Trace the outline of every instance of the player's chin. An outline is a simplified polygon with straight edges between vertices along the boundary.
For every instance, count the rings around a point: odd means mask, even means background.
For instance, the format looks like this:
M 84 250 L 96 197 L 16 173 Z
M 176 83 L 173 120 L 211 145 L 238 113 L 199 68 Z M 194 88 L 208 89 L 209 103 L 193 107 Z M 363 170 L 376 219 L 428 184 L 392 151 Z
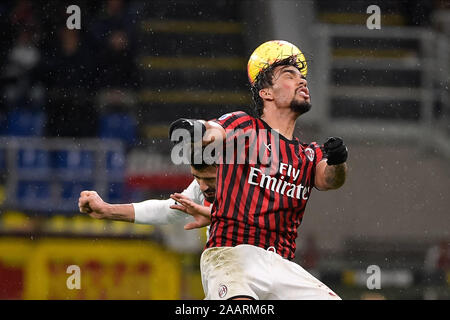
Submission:
M 303 100 L 298 99 L 294 99 L 289 107 L 295 112 L 299 114 L 303 114 L 307 112 L 311 109 L 312 106 L 309 100 L 302 99 Z

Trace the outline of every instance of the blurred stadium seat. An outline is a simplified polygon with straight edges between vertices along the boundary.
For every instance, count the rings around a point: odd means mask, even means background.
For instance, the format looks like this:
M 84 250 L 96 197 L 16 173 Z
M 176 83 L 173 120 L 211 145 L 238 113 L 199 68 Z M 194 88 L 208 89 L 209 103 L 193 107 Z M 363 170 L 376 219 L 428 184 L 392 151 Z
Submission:
M 109 183 L 108 190 L 108 198 L 111 203 L 116 203 L 120 202 L 123 198 L 124 190 L 124 183 Z
M 24 208 L 34 210 L 49 204 L 49 201 L 51 196 L 50 187 L 50 183 L 47 181 L 27 181 L 19 181 L 17 189 L 17 196 L 18 200 Z
M 100 138 L 104 138 L 121 139 L 129 145 L 133 145 L 136 141 L 136 128 L 137 124 L 135 119 L 132 115 L 124 113 L 111 113 L 103 116 L 100 121 L 100 127 L 99 134 Z
M 50 156 L 49 152 L 45 150 L 24 148 L 18 151 L 18 160 L 17 158 L 18 169 L 25 171 L 30 170 L 33 174 L 44 173 L 48 173 L 50 169 Z
M 6 135 L 15 136 L 42 136 L 44 132 L 45 124 L 46 117 L 44 112 L 40 111 L 34 111 L 28 110 L 20 109 L 9 112 L 7 116 L 7 125 L 5 131 Z
M 69 177 L 83 177 L 90 176 L 93 172 L 95 165 L 93 152 L 84 150 L 62 150 L 53 152 L 52 157 L 52 166 L 56 171 L 59 175 Z

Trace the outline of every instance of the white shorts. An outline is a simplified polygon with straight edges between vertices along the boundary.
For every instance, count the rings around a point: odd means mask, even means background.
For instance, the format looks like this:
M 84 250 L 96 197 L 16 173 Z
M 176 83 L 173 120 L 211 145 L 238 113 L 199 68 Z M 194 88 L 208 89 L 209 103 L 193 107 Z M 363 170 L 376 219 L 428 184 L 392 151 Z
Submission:
M 259 300 L 341 300 L 339 296 L 297 264 L 281 257 L 270 248 L 266 250 L 252 245 L 245 244 L 234 247 L 222 247 L 208 248 L 202 253 L 200 265 L 203 286 L 206 300 L 225 300 L 240 297 L 246 297 Z

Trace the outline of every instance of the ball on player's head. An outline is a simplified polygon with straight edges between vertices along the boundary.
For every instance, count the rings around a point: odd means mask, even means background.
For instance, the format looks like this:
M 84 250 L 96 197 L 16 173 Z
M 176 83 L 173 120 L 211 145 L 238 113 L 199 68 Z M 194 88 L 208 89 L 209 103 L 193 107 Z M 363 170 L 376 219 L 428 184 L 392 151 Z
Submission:
M 261 71 L 277 61 L 285 59 L 292 56 L 296 56 L 297 64 L 302 75 L 306 77 L 307 73 L 307 64 L 306 59 L 301 50 L 291 43 L 283 40 L 272 40 L 264 43 L 255 49 L 249 59 L 247 67 L 248 77 L 251 84 L 255 82 L 257 76 Z

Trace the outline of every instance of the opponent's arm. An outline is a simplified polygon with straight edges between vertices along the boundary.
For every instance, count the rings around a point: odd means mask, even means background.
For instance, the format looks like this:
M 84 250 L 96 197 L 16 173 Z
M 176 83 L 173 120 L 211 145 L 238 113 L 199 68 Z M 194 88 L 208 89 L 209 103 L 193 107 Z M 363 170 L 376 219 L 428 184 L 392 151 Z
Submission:
M 135 218 L 135 213 L 134 208 L 132 204 L 110 204 L 106 202 L 100 197 L 96 191 L 82 191 L 79 200 L 78 204 L 80 212 L 87 214 L 93 218 L 98 219 L 106 219 L 113 220 L 130 222 L 134 222 Z
M 340 188 L 345 182 L 347 171 L 346 161 L 348 156 L 348 150 L 341 138 L 333 138 L 328 139 L 324 145 L 324 149 L 326 158 L 318 163 L 316 167 L 315 184 L 316 188 L 323 191 Z
M 158 225 L 174 223 L 180 221 L 190 220 L 190 217 L 183 212 L 172 206 L 176 204 L 173 199 L 169 199 L 165 200 L 149 200 L 139 203 L 133 203 L 135 211 L 135 223 L 144 224 Z M 185 198 L 191 200 L 195 203 L 198 204 L 202 203 L 201 195 L 201 191 L 197 182 L 194 179 L 189 186 L 181 193 Z
M 79 205 L 80 212 L 88 214 L 93 218 L 100 219 L 105 219 L 132 222 L 139 224 L 160 225 L 173 223 L 177 221 L 187 220 L 188 216 L 184 213 L 171 207 L 175 203 L 172 199 L 160 200 L 147 200 L 142 202 L 129 204 L 111 204 L 104 202 L 100 196 L 94 191 L 81 191 L 78 205 Z M 195 179 L 188 188 L 184 190 L 182 194 L 188 199 L 197 199 L 196 193 L 200 192 L 196 187 Z
M 182 118 L 177 120 L 170 125 L 169 132 L 169 137 L 172 141 L 176 143 L 181 142 L 180 136 L 175 132 L 178 130 L 187 130 L 190 136 L 190 142 L 195 143 L 199 142 L 200 138 L 202 139 L 202 145 L 204 146 L 209 144 L 215 141 L 223 141 L 226 137 L 226 133 L 224 128 L 219 124 L 212 121 L 199 120 L 191 119 L 186 119 Z

